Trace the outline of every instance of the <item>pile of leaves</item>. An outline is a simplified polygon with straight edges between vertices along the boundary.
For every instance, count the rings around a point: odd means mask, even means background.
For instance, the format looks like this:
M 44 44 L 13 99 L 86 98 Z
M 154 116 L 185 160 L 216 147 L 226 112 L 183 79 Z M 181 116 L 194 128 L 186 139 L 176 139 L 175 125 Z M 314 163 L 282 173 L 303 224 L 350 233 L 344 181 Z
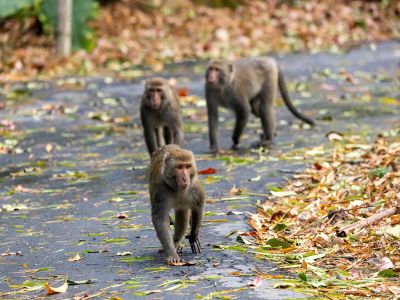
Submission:
M 333 132 L 329 137 L 336 142 L 330 157 L 314 163 L 302 173 L 295 176 L 283 190 L 270 192 L 275 197 L 258 207 L 258 213 L 251 216 L 249 222 L 255 231 L 243 233 L 238 237 L 249 244 L 254 240 L 259 246 L 254 252 L 261 258 L 271 260 L 283 267 L 294 271 L 299 278 L 285 280 L 281 285 L 299 289 L 306 293 L 323 295 L 329 298 L 346 298 L 350 296 L 375 297 L 389 298 L 400 294 L 400 169 L 400 137 L 383 138 L 379 136 L 374 143 L 361 142 L 357 136 L 344 137 Z
M 271 52 L 283 52 L 303 50 L 317 51 L 324 50 L 339 51 L 347 47 L 367 41 L 374 42 L 400 37 L 400 3 L 395 1 L 240 1 L 237 9 L 223 8 L 214 8 L 193 3 L 189 0 L 171 1 L 139 1 L 122 0 L 109 2 L 100 9 L 97 19 L 90 23 L 98 38 L 93 52 L 78 51 L 66 59 L 57 59 L 54 55 L 54 37 L 39 35 L 38 21 L 29 17 L 22 20 L 9 19 L 1 21 L 0 40 L 2 44 L 0 66 L 0 81 L 9 80 L 19 80 L 42 74 L 49 76 L 72 74 L 87 74 L 116 72 L 123 75 L 136 73 L 122 72 L 136 65 L 150 65 L 156 71 L 162 70 L 163 64 L 201 58 L 220 57 L 231 58 L 252 55 L 259 55 Z

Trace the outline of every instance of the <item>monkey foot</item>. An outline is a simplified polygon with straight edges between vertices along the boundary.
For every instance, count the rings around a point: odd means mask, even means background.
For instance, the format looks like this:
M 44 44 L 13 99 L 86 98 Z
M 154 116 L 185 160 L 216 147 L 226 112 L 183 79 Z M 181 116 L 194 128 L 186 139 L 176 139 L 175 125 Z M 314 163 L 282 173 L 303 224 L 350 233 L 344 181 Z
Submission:
M 235 151 L 239 150 L 239 148 L 238 144 L 233 144 L 231 147 L 231 149 Z
M 226 152 L 222 149 L 218 148 L 215 148 L 217 149 L 211 148 L 209 152 L 211 154 L 218 155 L 223 154 Z
M 177 265 L 183 262 L 183 260 L 177 255 L 172 255 L 167 257 L 167 263 L 170 265 Z
M 273 144 L 273 142 L 268 140 L 262 140 L 264 141 L 256 142 L 252 143 L 252 148 L 268 148 L 272 146 Z
M 201 247 L 200 240 L 197 238 L 195 238 L 189 237 L 189 241 L 192 252 L 193 253 L 201 253 Z

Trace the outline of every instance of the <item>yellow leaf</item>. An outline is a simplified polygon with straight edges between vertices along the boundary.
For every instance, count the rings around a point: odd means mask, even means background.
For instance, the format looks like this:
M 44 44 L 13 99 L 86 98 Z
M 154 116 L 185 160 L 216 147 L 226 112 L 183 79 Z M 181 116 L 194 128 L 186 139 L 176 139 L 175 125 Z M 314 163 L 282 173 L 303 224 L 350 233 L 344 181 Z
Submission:
M 65 293 L 67 291 L 68 287 L 68 283 L 66 281 L 64 284 L 59 287 L 54 287 L 50 286 L 47 282 L 45 285 L 46 291 L 47 289 L 47 294 L 49 295 L 61 293 Z
M 381 99 L 380 97 L 380 102 L 385 103 L 383 104 L 394 105 L 400 105 L 400 100 L 395 98 L 387 97 L 382 97 Z

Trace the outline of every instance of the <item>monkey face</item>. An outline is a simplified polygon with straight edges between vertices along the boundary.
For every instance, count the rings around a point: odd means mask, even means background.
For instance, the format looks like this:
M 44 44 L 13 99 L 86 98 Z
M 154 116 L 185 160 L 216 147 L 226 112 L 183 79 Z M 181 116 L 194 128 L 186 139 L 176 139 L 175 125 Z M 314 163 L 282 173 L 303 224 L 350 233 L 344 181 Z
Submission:
M 218 84 L 220 75 L 219 76 L 220 71 L 221 70 L 214 66 L 210 66 L 208 69 L 207 76 L 207 82 L 213 84 Z
M 149 108 L 156 110 L 160 108 L 162 102 L 163 96 L 163 90 L 160 88 L 150 88 L 148 91 L 148 102 L 147 104 Z
M 228 83 L 231 77 L 232 77 L 233 67 L 230 63 L 219 60 L 215 60 L 210 63 L 210 65 L 207 70 L 206 75 L 206 83 L 210 85 L 219 86 L 223 86 Z
M 177 191 L 185 191 L 190 187 L 196 171 L 195 163 L 194 165 L 191 160 L 177 160 L 169 158 L 165 160 L 164 167 L 165 167 L 163 175 L 164 181 L 172 188 Z
M 191 180 L 192 168 L 192 164 L 190 163 L 180 163 L 175 166 L 176 183 L 178 190 L 185 190 L 190 186 Z

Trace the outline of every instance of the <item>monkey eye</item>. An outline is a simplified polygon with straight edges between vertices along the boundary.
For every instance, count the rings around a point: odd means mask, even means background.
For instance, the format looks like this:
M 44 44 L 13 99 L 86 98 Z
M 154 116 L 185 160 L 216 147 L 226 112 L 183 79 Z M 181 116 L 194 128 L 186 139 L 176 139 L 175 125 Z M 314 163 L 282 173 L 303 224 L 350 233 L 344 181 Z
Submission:
M 186 167 L 186 169 L 189 169 L 193 166 L 191 164 L 187 164 Z
M 157 89 L 155 90 L 157 93 L 161 93 L 163 91 L 161 89 Z
M 183 169 L 184 166 L 182 165 L 177 165 L 176 168 L 179 169 Z

